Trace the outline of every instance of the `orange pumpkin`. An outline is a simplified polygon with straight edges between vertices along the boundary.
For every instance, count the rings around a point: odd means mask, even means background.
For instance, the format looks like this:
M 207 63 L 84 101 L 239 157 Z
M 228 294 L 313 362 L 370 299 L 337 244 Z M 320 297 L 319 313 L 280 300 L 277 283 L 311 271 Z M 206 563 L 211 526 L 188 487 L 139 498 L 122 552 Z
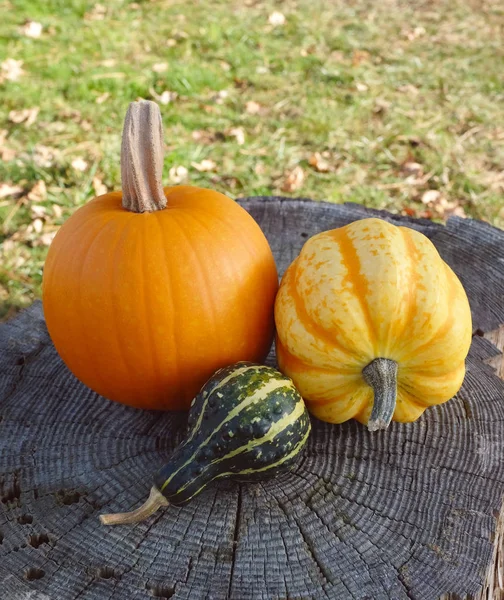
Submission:
M 218 368 L 243 360 L 261 362 L 269 351 L 274 331 L 273 308 L 278 285 L 276 266 L 268 242 L 252 217 L 233 200 L 215 191 L 187 186 L 162 188 L 160 182 L 163 162 L 161 117 L 157 105 L 151 101 L 131 104 L 125 123 L 121 158 L 123 191 L 99 196 L 75 212 L 60 229 L 50 248 L 45 265 L 43 284 L 43 304 L 48 330 L 58 352 L 71 371 L 86 385 L 109 399 L 145 409 L 186 409 L 201 386 Z

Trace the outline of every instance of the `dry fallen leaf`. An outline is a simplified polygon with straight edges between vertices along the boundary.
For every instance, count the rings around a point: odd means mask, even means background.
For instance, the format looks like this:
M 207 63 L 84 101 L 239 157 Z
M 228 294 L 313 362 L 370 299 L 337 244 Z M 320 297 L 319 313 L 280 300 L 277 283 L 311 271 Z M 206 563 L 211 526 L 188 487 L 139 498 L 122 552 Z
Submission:
M 110 97 L 110 93 L 108 92 L 104 92 L 96 98 L 95 102 L 98 104 L 102 104 L 103 103 Z
M 259 162 L 255 165 L 254 170 L 254 172 L 258 175 L 264 175 L 266 172 L 266 168 L 264 164 L 265 163 Z
M 60 205 L 56 204 L 53 204 L 51 207 L 54 215 L 57 219 L 61 218 L 63 214 L 63 211 Z
M 299 190 L 302 186 L 304 182 L 305 178 L 305 174 L 301 166 L 297 165 L 294 169 L 287 174 L 281 189 L 286 192 L 293 192 Z
M 39 234 L 42 232 L 43 228 L 43 221 L 41 218 L 37 218 L 32 221 L 32 226 L 34 231 L 38 234 Z
M 159 94 L 152 88 L 150 88 L 149 91 L 153 98 L 162 105 L 166 105 L 175 100 L 178 96 L 177 92 L 170 91 L 166 90 Z
M 152 65 L 152 70 L 157 73 L 159 73 L 166 72 L 168 69 L 168 64 L 163 62 L 164 63 L 156 63 Z
M 44 180 L 38 180 L 26 197 L 33 202 L 37 202 L 45 200 L 47 196 L 47 190 L 46 185 Z M 41 215 L 36 215 L 39 216 Z
M 174 38 L 170 38 L 166 40 L 166 45 L 171 48 L 176 46 L 177 44 L 177 40 L 173 39 Z
M 74 159 L 71 163 L 72 168 L 77 171 L 82 172 L 83 172 L 88 168 L 88 164 L 83 158 L 79 157 Z
M 93 178 L 92 182 L 92 186 L 96 196 L 100 196 L 105 194 L 108 192 L 108 188 L 104 185 L 102 181 L 99 177 L 95 175 Z
M 99 63 L 101 66 L 108 67 L 114 67 L 117 63 L 118 62 L 114 59 L 110 58 L 104 60 Z
M 213 160 L 209 159 L 203 159 L 200 163 L 192 162 L 191 164 L 194 168 L 200 172 L 206 172 L 213 171 L 217 166 L 217 165 Z
M 216 137 L 215 133 L 209 131 L 201 130 L 196 130 L 192 132 L 191 136 L 193 140 L 198 142 L 202 144 L 210 144 L 216 141 Z
M 419 178 L 423 176 L 424 172 L 423 167 L 420 163 L 411 161 L 406 161 L 402 166 L 402 171 L 408 176 L 414 176 L 415 178 Z
M 16 151 L 5 144 L 8 133 L 8 130 L 4 129 L 0 131 L 0 159 L 5 162 L 8 162 L 12 160 L 16 157 L 17 153 Z
M 246 112 L 250 114 L 254 115 L 258 114 L 261 110 L 261 105 L 258 103 L 254 101 L 248 101 L 246 104 Z
M 94 5 L 90 12 L 84 14 L 84 19 L 91 21 L 103 20 L 105 17 L 107 11 L 106 7 L 98 3 Z
M 405 84 L 398 87 L 397 90 L 403 93 L 405 93 L 413 96 L 417 96 L 419 93 L 419 89 L 415 86 L 411 84 Z
M 58 150 L 54 148 L 38 144 L 34 147 L 33 160 L 36 166 L 41 167 L 51 167 L 56 159 L 58 154 Z
M 270 14 L 268 18 L 268 22 L 274 27 L 281 26 L 285 24 L 286 20 L 285 16 L 281 13 L 277 11 L 274 11 L 274 12 Z
M 37 241 L 38 242 L 33 245 L 37 245 L 50 246 L 57 232 L 58 231 L 53 231 L 42 234 Z
M 43 28 L 42 24 L 38 22 L 29 20 L 21 27 L 21 33 L 26 36 L 32 38 L 40 38 Z
M 180 165 L 170 168 L 169 173 L 169 178 L 172 182 L 177 184 L 182 182 L 186 180 L 188 175 L 188 171 L 186 167 Z
M 12 197 L 16 198 L 22 195 L 24 191 L 23 187 L 17 185 L 13 185 L 6 183 L 0 183 L 0 198 Z
M 428 190 L 424 192 L 422 196 L 421 201 L 424 205 L 434 204 L 440 201 L 441 197 L 441 192 L 437 190 Z
M 227 90 L 221 90 L 212 96 L 212 100 L 217 104 L 223 104 L 225 99 L 229 96 L 229 91 Z
M 226 135 L 230 137 L 234 137 L 235 138 L 238 145 L 243 145 L 245 142 L 245 133 L 242 127 L 234 127 L 226 131 Z
M 325 173 L 330 171 L 330 166 L 328 162 L 324 159 L 320 153 L 316 152 L 310 158 L 308 162 L 317 172 Z
M 23 68 L 22 70 L 23 61 L 10 58 L 6 58 L 1 64 L 0 79 L 0 83 L 5 80 L 10 81 L 17 81 L 24 73 Z
M 31 217 L 36 218 L 45 219 L 47 216 L 47 209 L 44 205 L 32 204 L 30 207 L 30 211 Z
M 370 60 L 371 56 L 369 52 L 364 50 L 354 50 L 352 57 L 352 66 L 356 67 L 358 66 L 364 62 L 366 62 Z
M 426 32 L 425 28 L 421 26 L 417 26 L 412 30 L 407 30 L 403 31 L 403 35 L 410 41 L 413 41 L 418 38 L 426 34 Z
M 427 209 L 421 216 L 431 215 L 431 219 L 433 217 L 441 218 L 446 220 L 451 216 L 457 216 L 465 219 L 466 215 L 463 207 L 458 200 L 450 201 L 445 198 L 439 190 L 427 190 L 422 196 L 421 201 L 426 207 Z
M 357 91 L 362 92 L 368 91 L 369 87 L 365 84 L 357 81 L 356 86 Z
M 24 123 L 25 126 L 28 127 L 32 125 L 36 121 L 39 111 L 39 107 L 35 107 L 33 108 L 17 110 L 11 110 L 9 113 L 9 121 L 16 124 Z

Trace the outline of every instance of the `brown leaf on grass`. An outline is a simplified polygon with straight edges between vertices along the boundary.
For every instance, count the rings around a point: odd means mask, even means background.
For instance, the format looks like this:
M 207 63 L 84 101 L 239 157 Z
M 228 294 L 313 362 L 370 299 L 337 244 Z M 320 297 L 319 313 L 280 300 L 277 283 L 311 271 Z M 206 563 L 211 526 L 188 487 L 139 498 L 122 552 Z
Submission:
M 107 186 L 103 184 L 102 180 L 96 174 L 93 178 L 92 182 L 92 186 L 96 196 L 100 196 L 105 194 L 109 191 L 108 190 Z
M 95 99 L 95 102 L 98 104 L 102 104 L 107 101 L 110 96 L 110 93 L 108 92 L 104 92 Z
M 421 196 L 421 201 L 426 207 L 426 212 L 420 215 L 422 216 L 426 213 L 438 218 L 447 219 L 451 216 L 466 217 L 465 210 L 458 200 L 450 201 L 445 198 L 439 190 L 428 190 Z
M 217 104 L 223 104 L 225 99 L 229 96 L 229 94 L 228 90 L 221 90 L 212 96 L 212 100 Z
M 169 173 L 169 177 L 170 181 L 177 184 L 181 183 L 186 180 L 188 176 L 188 171 L 186 167 L 180 165 L 170 168 Z
M 8 162 L 12 160 L 16 157 L 17 153 L 15 150 L 6 145 L 6 139 L 8 134 L 8 130 L 4 129 L 0 131 L 0 159 L 5 162 Z
M 31 217 L 35 219 L 35 218 L 44 219 L 47 217 L 47 209 L 48 208 L 43 205 L 36 204 L 32 204 L 30 207 L 30 213 Z
M 57 230 L 53 231 L 52 231 L 44 233 L 35 240 L 33 244 L 35 246 L 50 246 L 57 232 Z
M 165 62 L 161 62 L 163 63 L 156 63 L 151 66 L 152 70 L 157 73 L 162 73 L 167 71 L 168 69 L 168 64 Z
M 291 193 L 300 189 L 303 185 L 305 178 L 305 173 L 301 166 L 297 165 L 294 169 L 287 174 L 283 183 L 282 187 L 282 191 Z
M 19 185 L 14 185 L 7 183 L 0 183 L 0 199 L 8 197 L 17 198 L 21 196 L 24 192 L 24 188 Z
M 319 152 L 315 152 L 308 160 L 309 164 L 313 167 L 315 171 L 323 173 L 330 172 L 331 168 L 328 162 Z
M 425 28 L 421 26 L 417 26 L 412 30 L 404 30 L 402 31 L 402 35 L 408 39 L 409 41 L 413 41 L 420 37 L 421 37 L 426 34 L 426 32 Z
M 360 50 L 356 49 L 358 50 L 354 50 L 352 57 L 352 66 L 355 67 L 360 66 L 362 63 L 367 62 L 370 60 L 371 56 L 369 52 L 364 50 Z
M 433 205 L 440 202 L 441 198 L 442 198 L 441 193 L 440 191 L 431 189 L 424 192 L 421 198 L 421 202 L 426 205 Z
M 411 161 L 407 161 L 402 164 L 401 168 L 404 174 L 408 176 L 408 177 L 412 176 L 417 179 L 422 177 L 424 173 L 423 165 L 417 162 Z
M 300 55 L 303 57 L 306 57 L 315 53 L 317 49 L 316 45 L 314 44 L 312 44 L 306 48 L 302 48 L 300 51 Z
M 71 163 L 72 168 L 77 171 L 80 172 L 85 172 L 88 167 L 88 163 L 81 157 L 76 157 Z
M 5 162 L 9 162 L 13 160 L 17 155 L 17 152 L 13 149 L 6 146 L 0 146 L 0 159 Z
M 59 153 L 57 149 L 39 144 L 35 146 L 33 156 L 33 160 L 36 166 L 41 167 L 51 167 L 57 158 Z
M 174 101 L 178 97 L 178 93 L 176 92 L 166 90 L 159 94 L 152 88 L 153 87 L 149 88 L 149 92 L 154 99 L 159 103 L 163 105 L 166 105 Z
M 242 127 L 235 127 L 229 129 L 225 131 L 226 136 L 233 137 L 234 137 L 238 145 L 243 145 L 245 142 L 245 133 Z
M 44 223 L 43 225 L 43 220 L 40 218 L 35 218 L 32 222 L 33 231 L 35 231 L 35 233 L 39 234 L 43 231 Z
M 203 159 L 200 163 L 192 162 L 191 164 L 197 171 L 202 172 L 207 172 L 215 170 L 216 169 L 217 165 L 213 160 L 209 159 Z
M 105 59 L 99 63 L 101 66 L 108 67 L 114 67 L 117 63 L 116 59 L 110 58 L 106 59 Z
M 95 21 L 102 20 L 105 18 L 107 11 L 106 7 L 101 4 L 97 3 L 93 7 L 89 12 L 85 13 L 84 20 L 91 21 Z
M 362 93 L 368 91 L 368 89 L 369 89 L 367 85 L 361 82 L 357 82 L 355 85 L 357 91 Z
M 22 68 L 23 64 L 23 60 L 18 60 L 11 58 L 7 58 L 1 63 L 0 68 L 0 83 L 4 81 L 18 81 L 24 73 Z
M 261 110 L 261 108 L 262 108 L 260 104 L 254 101 L 248 101 L 246 104 L 246 112 L 249 114 L 254 115 L 258 114 Z
M 177 44 L 177 40 L 172 38 L 168 38 L 166 41 L 166 43 L 167 47 L 171 48 L 176 46 Z
M 9 113 L 9 121 L 13 123 L 18 124 L 24 123 L 25 127 L 29 127 L 36 121 L 39 111 L 39 107 L 33 107 L 33 108 L 17 110 L 11 110 Z
M 27 20 L 21 28 L 21 32 L 24 36 L 36 39 L 40 37 L 42 33 L 43 27 L 41 23 L 35 21 Z
M 214 133 L 209 131 L 201 130 L 196 130 L 191 133 L 192 139 L 202 144 L 210 144 L 214 142 L 216 138 Z
M 63 213 L 63 211 L 60 205 L 56 204 L 53 204 L 51 207 L 55 218 L 59 219 L 62 217 Z
M 286 22 L 286 20 L 285 15 L 278 11 L 274 11 L 269 15 L 268 20 L 269 24 L 273 26 L 274 27 L 283 26 Z
M 398 87 L 397 90 L 403 93 L 413 96 L 417 96 L 419 93 L 419 89 L 415 86 L 412 84 L 405 84 Z
M 47 190 L 46 185 L 44 180 L 38 180 L 27 195 L 28 199 L 33 202 L 39 202 L 45 200 L 47 196 Z

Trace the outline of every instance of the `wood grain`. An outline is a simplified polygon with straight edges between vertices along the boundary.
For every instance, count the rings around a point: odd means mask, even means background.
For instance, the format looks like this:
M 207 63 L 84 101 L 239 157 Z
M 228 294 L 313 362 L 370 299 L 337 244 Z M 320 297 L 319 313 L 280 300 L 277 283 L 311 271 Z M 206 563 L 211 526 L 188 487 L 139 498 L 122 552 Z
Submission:
M 499 352 L 487 338 L 475 335 L 467 363 L 467 375 L 460 394 L 448 403 L 428 410 L 416 424 L 392 424 L 389 431 L 371 433 L 354 421 L 336 427 L 313 419 L 313 432 L 304 457 L 295 472 L 261 484 L 218 483 L 185 507 L 170 507 L 138 525 L 110 528 L 99 525 L 100 512 L 124 511 L 136 506 L 148 495 L 152 475 L 180 440 L 185 423 L 185 414 L 142 411 L 112 403 L 88 390 L 69 373 L 52 346 L 45 328 L 41 304 L 37 304 L 0 328 L 0 598 L 10 600 L 22 597 L 37 600 L 110 600 L 164 598 L 199 600 L 386 600 L 433 600 L 439 598 L 497 598 L 502 554 L 497 525 L 504 496 L 504 384 L 486 362 Z M 392 222 L 414 227 L 429 236 L 461 279 L 470 299 L 475 330 L 491 332 L 504 323 L 504 233 L 483 223 L 455 218 L 445 226 L 377 213 Z M 376 213 L 355 205 L 337 205 L 271 198 L 242 200 L 268 237 L 282 273 L 309 236 Z M 493 577 L 491 595 L 481 596 L 489 577 Z

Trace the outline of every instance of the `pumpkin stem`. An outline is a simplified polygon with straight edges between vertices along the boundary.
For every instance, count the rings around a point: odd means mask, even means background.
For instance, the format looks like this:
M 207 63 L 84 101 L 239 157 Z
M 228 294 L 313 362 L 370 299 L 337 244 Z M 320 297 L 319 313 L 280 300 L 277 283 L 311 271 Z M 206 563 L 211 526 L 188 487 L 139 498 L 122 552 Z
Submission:
M 154 101 L 132 102 L 129 106 L 125 119 L 122 138 L 121 158 L 122 204 L 125 209 L 136 213 L 151 212 L 164 209 L 167 203 L 162 185 L 162 175 L 164 155 L 163 144 L 163 130 L 160 109 Z
M 100 515 L 101 524 L 110 525 L 136 523 L 146 519 L 157 511 L 160 507 L 169 505 L 168 501 L 156 487 L 152 487 L 150 493 L 149 497 L 145 503 L 137 509 L 131 512 L 123 513 Z
M 389 425 L 395 410 L 397 394 L 397 373 L 398 367 L 397 362 L 389 359 L 381 358 L 376 358 L 363 369 L 362 373 L 365 380 L 368 385 L 373 388 L 374 394 L 373 406 L 370 418 L 367 425 L 369 431 L 375 431 L 381 429 L 386 429 Z

